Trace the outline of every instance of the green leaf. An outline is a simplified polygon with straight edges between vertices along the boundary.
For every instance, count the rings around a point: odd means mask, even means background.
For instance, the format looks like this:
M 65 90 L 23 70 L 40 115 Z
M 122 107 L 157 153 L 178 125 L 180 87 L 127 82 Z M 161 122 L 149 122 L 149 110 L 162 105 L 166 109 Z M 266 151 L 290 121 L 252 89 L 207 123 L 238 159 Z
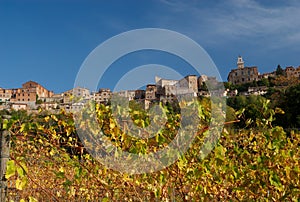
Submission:
M 28 169 L 25 163 L 21 161 L 19 162 L 22 168 L 25 173 L 24 174 L 28 173 Z
M 81 177 L 82 171 L 82 167 L 78 167 L 80 168 L 76 167 L 75 170 L 75 178 L 78 179 Z
M 65 178 L 65 173 L 61 171 L 57 172 L 55 172 L 56 177 L 61 179 Z
M 102 202 L 109 202 L 110 201 L 109 198 L 106 197 L 102 199 Z
M 17 167 L 17 172 L 19 177 L 24 177 L 25 176 L 25 172 L 24 172 L 23 168 L 19 167 Z
M 257 162 L 260 163 L 261 163 L 262 160 L 260 156 L 257 157 Z
M 16 166 L 14 161 L 13 160 L 9 160 L 7 163 L 7 167 L 5 176 L 6 178 L 7 179 L 8 179 L 13 176 L 15 175 L 16 170 Z

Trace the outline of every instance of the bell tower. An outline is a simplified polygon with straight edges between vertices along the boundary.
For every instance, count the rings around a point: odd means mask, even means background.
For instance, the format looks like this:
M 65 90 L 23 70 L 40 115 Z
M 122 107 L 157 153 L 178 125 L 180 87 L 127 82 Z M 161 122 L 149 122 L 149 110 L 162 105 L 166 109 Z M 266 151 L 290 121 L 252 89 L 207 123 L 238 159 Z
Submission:
M 244 62 L 241 56 L 238 56 L 237 65 L 238 70 L 239 69 L 243 69 L 244 67 Z

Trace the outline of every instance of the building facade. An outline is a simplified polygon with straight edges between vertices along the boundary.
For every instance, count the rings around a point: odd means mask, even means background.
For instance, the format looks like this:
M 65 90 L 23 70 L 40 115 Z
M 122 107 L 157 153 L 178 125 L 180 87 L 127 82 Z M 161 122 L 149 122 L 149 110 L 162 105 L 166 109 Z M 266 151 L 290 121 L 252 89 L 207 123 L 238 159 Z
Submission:
M 296 68 L 292 67 L 294 66 L 288 66 L 290 67 L 286 67 L 285 72 L 287 78 L 290 79 L 294 77 L 299 78 L 300 78 L 300 66 Z
M 209 89 L 215 89 L 213 88 L 219 86 L 220 82 L 218 81 L 216 77 L 209 76 L 205 75 L 201 75 L 200 77 L 199 75 L 198 82 L 198 89 L 199 91 L 204 90 L 204 86 L 209 87 L 211 88 Z
M 256 66 L 250 67 L 246 67 L 244 66 L 244 62 L 241 56 L 239 56 L 237 62 L 237 67 L 236 69 L 232 69 L 228 75 L 228 79 L 227 77 L 228 82 L 229 82 L 236 85 L 248 83 L 259 80 L 259 75 L 258 70 Z
M 112 93 L 110 89 L 106 89 L 102 88 L 103 89 L 99 89 L 99 91 L 95 93 L 94 92 L 92 98 L 95 102 L 100 103 L 107 103 L 110 99 L 112 95 Z
M 77 88 L 74 88 L 70 90 L 64 92 L 63 95 L 63 102 L 66 103 L 70 103 L 76 100 L 80 99 L 87 100 L 85 99 L 90 99 L 90 90 L 86 88 L 79 87 L 75 87 Z
M 10 102 L 13 103 L 20 103 L 27 104 L 29 108 L 30 107 L 34 107 L 37 101 L 41 99 L 50 97 L 53 95 L 53 91 L 50 91 L 45 88 L 36 82 L 32 81 L 25 82 L 27 83 L 22 84 L 22 88 L 10 89 L 9 90 L 11 93 L 11 97 Z
M 10 89 L 6 89 L 0 88 L 0 103 L 5 102 L 6 102 L 10 101 L 12 94 L 12 90 Z
M 183 78 L 184 79 L 179 80 L 178 85 L 179 85 L 178 87 L 182 89 L 186 89 L 190 92 L 188 93 L 197 93 L 198 91 L 198 80 L 196 75 L 189 75 Z
M 32 89 L 32 91 L 35 91 L 37 96 L 40 98 L 52 97 L 54 93 L 52 92 L 54 91 L 50 91 L 45 88 L 36 82 L 32 81 L 29 81 L 27 82 L 23 84 L 22 83 L 22 88 L 25 89 Z
M 145 97 L 146 100 L 150 100 L 155 101 L 153 100 L 158 100 L 157 90 L 157 86 L 154 84 L 148 84 L 146 88 Z

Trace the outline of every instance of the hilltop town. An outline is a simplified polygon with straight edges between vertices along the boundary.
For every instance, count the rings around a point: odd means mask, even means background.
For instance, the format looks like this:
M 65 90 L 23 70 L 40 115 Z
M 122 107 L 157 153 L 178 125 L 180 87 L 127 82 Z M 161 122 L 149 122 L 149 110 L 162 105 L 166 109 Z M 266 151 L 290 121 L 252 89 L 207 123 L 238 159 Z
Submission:
M 180 80 L 173 80 L 157 77 L 155 79 L 155 84 L 148 84 L 145 90 L 138 89 L 119 91 L 121 92 L 113 92 L 109 89 L 100 88 L 98 92 L 92 92 L 86 88 L 78 87 L 56 95 L 54 92 L 47 89 L 38 83 L 33 81 L 29 81 L 23 84 L 21 88 L 7 89 L 0 88 L 0 110 L 6 109 L 21 110 L 35 110 L 39 109 L 54 110 L 60 109 L 71 110 L 79 110 L 83 107 L 85 102 L 89 100 L 93 100 L 98 103 L 108 104 L 113 94 L 126 98 L 130 101 L 135 100 L 142 104 L 146 110 L 152 103 L 162 101 L 174 101 L 179 95 L 189 95 L 195 97 L 223 96 L 230 97 L 241 95 L 265 95 L 271 88 L 283 89 L 292 84 L 300 82 L 300 66 L 296 68 L 291 66 L 282 69 L 279 64 L 275 71 L 267 73 L 260 74 L 257 66 L 248 67 L 244 65 L 243 57 L 239 56 L 237 60 L 237 67 L 231 70 L 228 75 L 227 82 L 218 81 L 215 77 L 204 75 L 199 76 L 193 75 L 188 75 Z M 74 98 L 81 98 L 81 102 L 74 102 Z M 220 88 L 220 86 L 225 86 L 225 88 Z

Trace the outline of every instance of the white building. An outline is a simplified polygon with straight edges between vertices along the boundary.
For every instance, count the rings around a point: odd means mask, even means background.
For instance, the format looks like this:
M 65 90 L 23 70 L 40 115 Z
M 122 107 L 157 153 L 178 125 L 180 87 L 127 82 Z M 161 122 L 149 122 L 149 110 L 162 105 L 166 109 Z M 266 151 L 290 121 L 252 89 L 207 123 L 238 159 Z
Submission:
M 267 93 L 268 89 L 269 88 L 265 86 L 261 86 L 259 87 L 249 87 L 248 90 L 248 95 L 265 95 Z
M 27 110 L 28 108 L 27 104 L 21 103 L 12 103 L 11 108 L 12 109 L 17 111 L 18 110 Z

